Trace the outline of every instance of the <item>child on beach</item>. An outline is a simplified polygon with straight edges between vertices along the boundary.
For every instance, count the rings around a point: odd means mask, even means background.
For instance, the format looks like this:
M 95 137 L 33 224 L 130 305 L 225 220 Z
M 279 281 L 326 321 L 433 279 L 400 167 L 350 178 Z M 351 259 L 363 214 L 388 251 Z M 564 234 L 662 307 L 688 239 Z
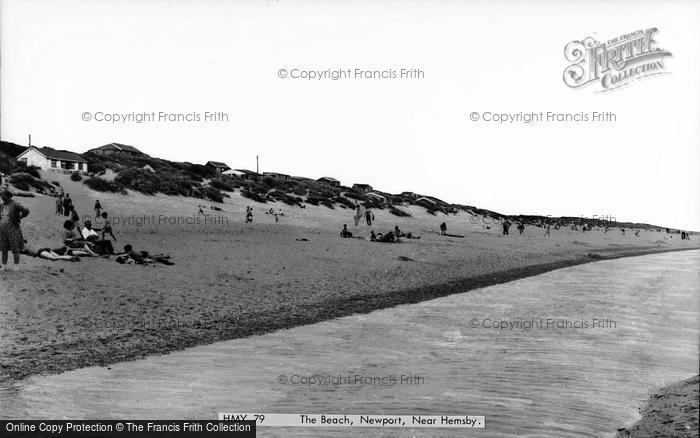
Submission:
M 440 234 L 442 235 L 446 235 L 447 233 L 447 226 L 445 222 L 444 222 L 440 224 Z
M 108 218 L 108 213 L 106 212 L 102 212 L 101 216 L 104 221 L 104 225 L 102 229 L 102 238 L 104 241 L 106 233 L 107 234 L 109 234 L 114 241 L 118 240 L 114 236 L 111 224 L 111 222 Z
M 2 266 L 3 270 L 7 268 L 8 256 L 8 251 L 13 253 L 14 270 L 18 267 L 20 259 L 20 252 L 24 246 L 24 241 L 20 226 L 21 220 L 29 214 L 29 210 L 12 200 L 13 194 L 5 189 L 0 195 L 2 202 L 0 205 L 0 247 Z
M 102 207 L 99 200 L 96 200 L 94 207 L 95 214 L 95 218 L 99 218 L 101 214 L 102 208 Z
M 252 207 L 248 206 L 247 208 L 246 206 L 246 218 L 245 223 L 252 223 L 253 221 L 253 211 Z
M 349 232 L 345 223 L 340 233 L 340 237 L 346 238 L 350 238 L 353 236 L 352 232 Z

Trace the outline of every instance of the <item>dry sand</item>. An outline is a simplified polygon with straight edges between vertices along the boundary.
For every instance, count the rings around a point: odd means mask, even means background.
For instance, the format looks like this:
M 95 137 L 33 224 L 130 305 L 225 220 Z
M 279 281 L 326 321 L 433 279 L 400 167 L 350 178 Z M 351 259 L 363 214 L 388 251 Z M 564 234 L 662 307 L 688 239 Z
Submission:
M 15 380 L 34 374 L 59 372 L 91 365 L 103 365 L 181 349 L 196 345 L 257 334 L 360 312 L 438 297 L 599 259 L 700 247 L 698 241 L 681 241 L 678 235 L 641 231 L 639 239 L 631 234 L 553 230 L 551 237 L 543 237 L 544 230 L 530 226 L 522 236 L 512 227 L 510 236 L 501 236 L 496 226 L 487 232 L 466 213 L 457 216 L 429 215 L 420 207 L 411 207 L 412 218 L 399 218 L 377 209 L 374 231 L 390 231 L 395 224 L 422 237 L 418 240 L 406 240 L 399 244 L 380 244 L 358 239 L 340 239 L 337 234 L 345 222 L 355 234 L 369 237 L 369 226 L 354 227 L 351 210 L 309 206 L 305 209 L 278 204 L 254 204 L 235 193 L 221 206 L 226 212 L 212 211 L 209 223 L 172 225 L 159 223 L 161 217 L 196 220 L 198 200 L 179 197 L 105 194 L 91 191 L 61 175 L 51 175 L 44 178 L 59 181 L 73 198 L 79 215 L 91 215 L 95 198 L 100 200 L 113 219 L 118 248 L 129 242 L 137 249 L 172 255 L 175 266 L 148 267 L 119 264 L 112 260 L 84 258 L 79 264 L 23 257 L 19 272 L 0 272 L 0 380 Z M 63 217 L 54 216 L 54 197 L 15 198 L 32 211 L 22 225 L 26 239 L 43 246 L 58 247 Z M 436 232 L 444 220 L 450 233 L 466 235 L 464 239 L 439 236 Z M 243 224 L 246 204 L 255 207 L 254 224 Z M 264 210 L 281 208 L 285 214 L 277 224 Z M 136 222 L 155 216 L 155 223 Z
M 663 388 L 653 394 L 646 405 L 641 411 L 642 419 L 632 427 L 618 430 L 618 437 L 625 437 L 644 438 L 651 437 L 697 437 L 699 432 L 698 421 L 700 390 L 700 375 Z

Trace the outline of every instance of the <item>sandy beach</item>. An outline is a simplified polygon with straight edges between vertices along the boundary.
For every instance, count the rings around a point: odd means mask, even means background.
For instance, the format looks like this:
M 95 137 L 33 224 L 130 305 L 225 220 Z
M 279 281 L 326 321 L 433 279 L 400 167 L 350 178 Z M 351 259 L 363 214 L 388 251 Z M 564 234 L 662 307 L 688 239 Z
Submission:
M 174 351 L 197 345 L 254 335 L 357 313 L 430 299 L 574 265 L 603 259 L 700 247 L 697 241 L 681 241 L 678 236 L 643 230 L 637 238 L 631 233 L 593 231 L 585 233 L 562 228 L 543 238 L 543 229 L 529 226 L 522 235 L 501 236 L 498 225 L 484 230 L 483 219 L 463 213 L 448 216 L 427 214 L 421 207 L 409 207 L 412 217 L 400 218 L 378 209 L 373 230 L 390 231 L 395 225 L 422 238 L 395 244 L 370 243 L 368 225 L 353 226 L 351 210 L 309 206 L 304 209 L 278 204 L 256 204 L 234 193 L 220 206 L 224 211 L 207 210 L 208 218 L 198 214 L 198 200 L 178 197 L 96 193 L 66 177 L 56 176 L 66 192 L 71 194 L 80 216 L 90 216 L 95 199 L 99 199 L 112 218 L 118 249 L 128 242 L 140 250 L 171 255 L 175 266 L 120 265 L 113 259 L 84 258 L 76 263 L 22 257 L 21 272 L 0 273 L 0 380 L 14 380 L 35 374 L 55 373 L 92 365 L 104 365 Z M 43 247 L 60 247 L 60 232 L 64 217 L 54 215 L 54 198 L 40 196 L 16 199 L 32 211 L 22 224 L 26 239 Z M 341 239 L 337 234 L 344 223 L 359 238 Z M 450 232 L 466 238 L 440 236 L 436 231 L 444 220 Z M 272 207 L 284 213 L 279 223 L 263 212 Z M 254 223 L 244 224 L 245 206 L 254 207 Z

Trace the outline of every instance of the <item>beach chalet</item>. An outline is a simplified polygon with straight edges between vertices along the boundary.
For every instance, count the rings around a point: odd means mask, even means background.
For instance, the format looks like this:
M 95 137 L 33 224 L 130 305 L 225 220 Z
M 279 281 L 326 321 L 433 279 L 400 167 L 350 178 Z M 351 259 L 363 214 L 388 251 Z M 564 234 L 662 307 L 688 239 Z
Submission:
M 415 200 L 415 204 L 428 208 L 434 208 L 437 204 L 437 202 L 432 199 L 425 197 L 421 197 Z
M 402 197 L 410 199 L 416 199 L 419 197 L 416 193 L 408 191 L 405 191 L 400 194 L 401 198 Z
M 100 155 L 112 155 L 116 154 L 133 156 L 140 155 L 146 155 L 136 148 L 132 146 L 116 143 L 111 143 L 106 145 L 91 149 L 86 152 L 90 153 L 94 153 Z
M 352 188 L 364 193 L 371 192 L 373 189 L 371 185 L 365 184 L 353 184 Z
M 263 176 L 266 178 L 270 178 L 274 180 L 281 181 L 288 181 L 292 180 L 290 175 L 273 172 L 263 172 Z
M 263 175 L 249 170 L 243 169 L 231 169 L 223 172 L 222 171 L 222 175 L 233 176 L 243 179 L 257 181 L 263 180 Z
M 211 168 L 213 168 L 220 174 L 231 169 L 228 165 L 222 162 L 209 161 L 204 165 Z
M 375 192 L 371 192 L 366 194 L 366 197 L 375 202 L 379 203 L 383 205 L 388 203 L 386 197 Z
M 340 185 L 340 181 L 334 178 L 330 177 L 322 177 L 318 179 L 317 180 L 317 181 L 322 183 L 327 184 L 333 187 L 339 187 Z
M 366 194 L 367 197 L 378 201 L 386 201 L 386 197 L 378 193 L 374 192 L 371 192 Z
M 66 173 L 79 172 L 88 173 L 88 161 L 78 154 L 74 152 L 63 150 L 58 150 L 48 147 L 39 148 L 34 146 L 31 146 L 17 157 L 17 161 L 23 162 L 28 166 L 35 166 L 41 168 L 42 170 Z

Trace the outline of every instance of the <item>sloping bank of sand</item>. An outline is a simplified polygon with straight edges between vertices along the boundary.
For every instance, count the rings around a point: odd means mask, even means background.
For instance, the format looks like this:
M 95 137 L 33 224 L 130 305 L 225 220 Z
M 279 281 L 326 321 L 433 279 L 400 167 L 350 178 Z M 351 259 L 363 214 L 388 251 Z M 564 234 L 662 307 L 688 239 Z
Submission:
M 546 239 L 541 228 L 529 227 L 523 235 L 501 236 L 496 227 L 485 231 L 480 221 L 467 215 L 433 217 L 419 207 L 410 208 L 413 218 L 398 218 L 384 211 L 376 211 L 375 231 L 389 231 L 395 224 L 422 237 L 399 244 L 380 244 L 358 239 L 342 239 L 337 236 L 344 222 L 357 234 L 368 237 L 369 226 L 353 227 L 351 211 L 321 207 L 293 208 L 280 204 L 254 204 L 235 194 L 207 222 L 171 224 L 172 219 L 197 217 L 198 200 L 159 196 L 97 194 L 65 178 L 60 181 L 75 200 L 79 214 L 89 214 L 97 197 L 114 219 L 119 246 L 129 242 L 139 249 L 170 254 L 177 265 L 149 267 L 116 264 L 114 260 L 84 259 L 79 264 L 23 258 L 20 272 L 0 272 L 0 380 L 13 380 L 40 373 L 56 373 L 92 365 L 105 365 L 218 341 L 254 335 L 356 313 L 435 298 L 592 261 L 650 253 L 698 248 L 698 243 L 654 232 L 641 232 L 639 237 L 614 231 L 609 233 L 556 230 Z M 54 199 L 40 196 L 32 199 L 18 199 L 32 211 L 23 224 L 25 238 L 42 246 L 57 247 L 64 217 L 54 216 Z M 463 239 L 439 236 L 435 231 L 444 220 L 450 232 L 467 236 Z M 271 207 L 284 209 L 280 224 L 262 212 Z M 243 224 L 246 204 L 255 208 L 255 223 Z
M 646 405 L 641 409 L 642 419 L 631 427 L 618 430 L 618 437 L 634 437 L 638 438 L 655 437 L 697 437 L 699 433 L 698 421 L 700 390 L 700 374 L 681 382 L 667 386 L 652 394 Z

